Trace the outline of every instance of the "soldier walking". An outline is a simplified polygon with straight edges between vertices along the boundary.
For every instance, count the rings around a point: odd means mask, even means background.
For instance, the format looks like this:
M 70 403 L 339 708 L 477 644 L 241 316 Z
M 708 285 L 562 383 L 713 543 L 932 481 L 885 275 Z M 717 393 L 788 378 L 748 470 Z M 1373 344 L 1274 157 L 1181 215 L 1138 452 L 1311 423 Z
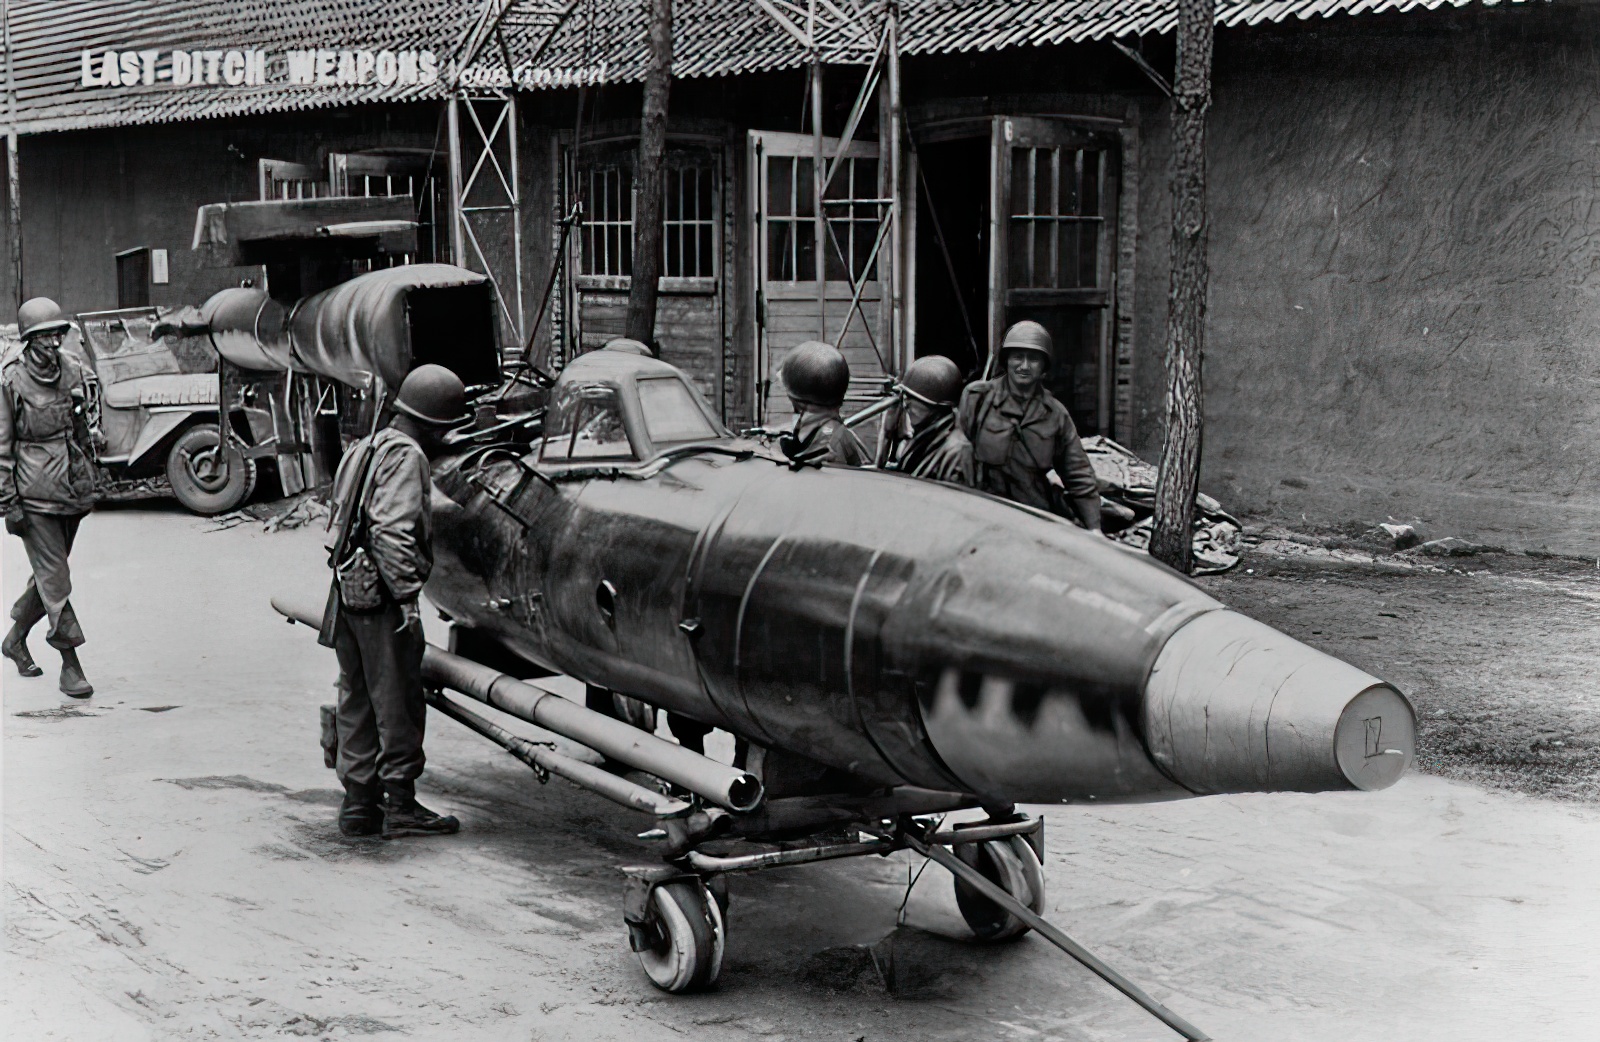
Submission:
M 26 678 L 40 676 L 44 671 L 33 661 L 26 640 L 33 627 L 47 617 L 51 626 L 45 642 L 59 651 L 62 659 L 58 688 L 69 697 L 88 698 L 94 693 L 76 654 L 85 639 L 69 597 L 72 589 L 68 560 L 81 520 L 93 506 L 96 482 L 87 409 L 92 376 L 78 360 L 59 351 L 70 324 L 54 301 L 40 297 L 25 302 L 18 311 L 18 325 L 24 345 L 20 355 L 5 366 L 0 377 L 0 502 L 7 531 L 22 538 L 33 573 L 10 614 L 15 623 L 0 644 L 0 650 Z
M 1090 531 L 1101 531 L 1100 493 L 1096 478 L 1069 412 L 1042 383 L 1044 375 L 1054 361 L 1051 334 L 1036 321 L 1026 320 L 1013 324 L 1004 335 L 1000 351 L 1001 376 L 969 385 L 962 395 L 958 423 L 974 447 L 978 488 L 1016 502 L 1077 519 Z M 1058 489 L 1050 479 L 1052 471 L 1062 484 Z
M 901 443 L 891 446 L 888 468 L 925 479 L 972 487 L 975 483 L 973 447 L 957 422 L 956 408 L 963 384 L 961 372 L 953 361 L 943 356 L 930 356 L 914 360 L 898 383 L 900 398 Z
M 429 835 L 457 833 L 458 819 L 433 813 L 415 800 L 415 783 L 425 764 L 423 748 L 426 707 L 421 670 L 425 647 L 418 598 L 432 567 L 430 461 L 444 452 L 443 432 L 465 418 L 465 390 L 460 378 L 440 365 L 423 365 L 404 379 L 388 425 L 355 443 L 342 460 L 334 482 L 335 511 L 329 526 L 337 534 L 329 556 L 335 569 L 338 597 L 331 638 L 340 666 L 336 770 L 346 792 L 338 822 L 344 835 Z
M 849 367 L 843 355 L 831 345 L 818 341 L 808 341 L 797 346 L 785 357 L 781 369 L 782 381 L 797 415 L 794 431 L 785 437 L 786 452 L 793 457 L 858 467 L 870 462 L 871 453 L 842 419 L 840 411 L 848 389 Z

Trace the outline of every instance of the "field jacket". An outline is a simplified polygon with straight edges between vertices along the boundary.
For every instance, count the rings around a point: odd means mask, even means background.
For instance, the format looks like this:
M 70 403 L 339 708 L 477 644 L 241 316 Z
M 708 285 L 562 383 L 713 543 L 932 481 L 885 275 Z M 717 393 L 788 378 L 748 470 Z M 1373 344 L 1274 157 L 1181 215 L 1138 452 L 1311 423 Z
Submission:
M 337 538 L 347 511 L 360 508 L 362 515 L 356 519 L 353 544 L 366 548 L 391 598 L 401 603 L 417 598 L 433 567 L 429 461 L 415 440 L 389 427 L 372 436 L 358 440 L 345 454 L 336 473 L 333 490 L 334 514 L 330 522 L 330 540 Z M 373 450 L 364 499 L 358 504 L 363 466 L 369 444 Z
M 916 477 L 975 488 L 975 471 L 973 447 L 958 425 L 955 412 L 951 410 L 926 420 L 913 434 L 893 468 Z
M 972 444 L 977 468 L 977 488 L 1023 504 L 1069 516 L 1046 475 L 1053 469 L 1063 483 L 1066 497 L 1075 500 L 1093 498 L 1097 504 L 1100 488 L 1068 410 L 1043 386 L 1025 399 L 1016 399 L 1008 391 L 1004 377 L 972 383 L 964 390 L 959 409 L 959 425 Z
M 20 355 L 5 365 L 0 374 L 0 514 L 9 513 L 18 503 L 29 512 L 75 516 L 90 511 L 96 497 L 97 475 L 84 412 L 89 377 L 82 363 L 68 353 L 60 354 L 61 377 L 55 384 L 42 383 L 29 373 Z

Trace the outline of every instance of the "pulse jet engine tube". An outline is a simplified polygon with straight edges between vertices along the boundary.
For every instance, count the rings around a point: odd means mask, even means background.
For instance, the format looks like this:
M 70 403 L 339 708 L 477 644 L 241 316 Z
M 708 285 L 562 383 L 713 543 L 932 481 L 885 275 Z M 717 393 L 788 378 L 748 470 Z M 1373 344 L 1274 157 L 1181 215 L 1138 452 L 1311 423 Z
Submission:
M 293 372 L 310 374 L 357 388 L 369 387 L 375 377 L 394 390 L 415 365 L 430 361 L 445 364 L 470 384 L 496 380 L 499 364 L 493 331 L 492 300 L 486 275 L 447 264 L 413 264 L 369 272 L 287 305 L 257 288 L 231 288 L 216 293 L 198 308 L 187 308 L 166 320 L 185 335 L 208 334 L 218 353 L 232 365 L 250 372 Z M 449 344 L 437 343 L 437 330 L 421 338 L 429 342 L 413 343 L 417 316 L 453 315 L 455 336 Z
M 762 801 L 762 783 L 752 775 L 651 735 L 623 722 L 595 712 L 566 699 L 430 644 L 425 649 L 422 672 L 426 682 L 451 689 L 596 750 L 606 757 L 664 779 L 728 809 L 741 812 L 754 809 Z M 320 629 L 322 612 L 274 596 L 272 607 L 291 621 Z

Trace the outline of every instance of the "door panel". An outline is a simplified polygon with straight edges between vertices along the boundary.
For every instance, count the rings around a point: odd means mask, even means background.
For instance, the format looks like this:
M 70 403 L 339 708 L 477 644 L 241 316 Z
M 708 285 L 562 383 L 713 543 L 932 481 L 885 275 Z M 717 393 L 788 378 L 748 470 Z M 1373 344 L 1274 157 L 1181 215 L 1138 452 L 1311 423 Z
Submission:
M 838 345 L 852 369 L 846 409 L 877 398 L 890 365 L 889 314 L 883 297 L 890 259 L 887 241 L 879 245 L 880 228 L 887 209 L 883 172 L 876 141 L 853 141 L 827 186 L 822 204 L 827 223 L 819 228 L 816 211 L 814 138 L 805 135 L 751 131 L 749 160 L 751 173 L 758 359 L 756 369 L 757 421 L 776 428 L 792 422 L 794 414 L 778 375 L 787 352 L 801 343 L 815 339 Z M 840 146 L 837 139 L 825 138 L 824 151 L 830 162 Z M 819 287 L 817 259 L 820 230 L 823 284 Z M 860 284 L 859 305 L 852 309 L 857 280 Z
M 1077 126 L 1065 119 L 1003 116 L 992 120 L 990 342 L 998 347 L 1006 327 L 1025 318 L 1038 321 L 1051 331 L 1058 360 L 1047 379 L 1052 392 L 1068 407 L 1082 435 L 1111 431 L 1111 350 L 1110 327 L 1116 203 L 1120 170 L 1118 139 L 1114 133 Z

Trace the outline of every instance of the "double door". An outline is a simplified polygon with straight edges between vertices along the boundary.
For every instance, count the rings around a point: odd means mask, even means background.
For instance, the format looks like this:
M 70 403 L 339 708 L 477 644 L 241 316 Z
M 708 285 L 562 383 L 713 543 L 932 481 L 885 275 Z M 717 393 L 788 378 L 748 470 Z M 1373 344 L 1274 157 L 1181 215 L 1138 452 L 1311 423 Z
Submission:
M 752 171 L 751 218 L 754 235 L 754 280 L 756 287 L 756 422 L 775 429 L 792 421 L 794 413 L 781 382 L 781 367 L 789 351 L 803 342 L 817 340 L 838 346 L 850 365 L 851 376 L 846 407 L 880 397 L 885 376 L 901 369 L 893 354 L 890 310 L 886 297 L 891 252 L 886 220 L 892 197 L 876 141 L 852 141 L 841 156 L 838 139 L 824 138 L 825 186 L 818 190 L 815 138 L 804 134 L 752 131 L 749 136 L 748 170 Z

